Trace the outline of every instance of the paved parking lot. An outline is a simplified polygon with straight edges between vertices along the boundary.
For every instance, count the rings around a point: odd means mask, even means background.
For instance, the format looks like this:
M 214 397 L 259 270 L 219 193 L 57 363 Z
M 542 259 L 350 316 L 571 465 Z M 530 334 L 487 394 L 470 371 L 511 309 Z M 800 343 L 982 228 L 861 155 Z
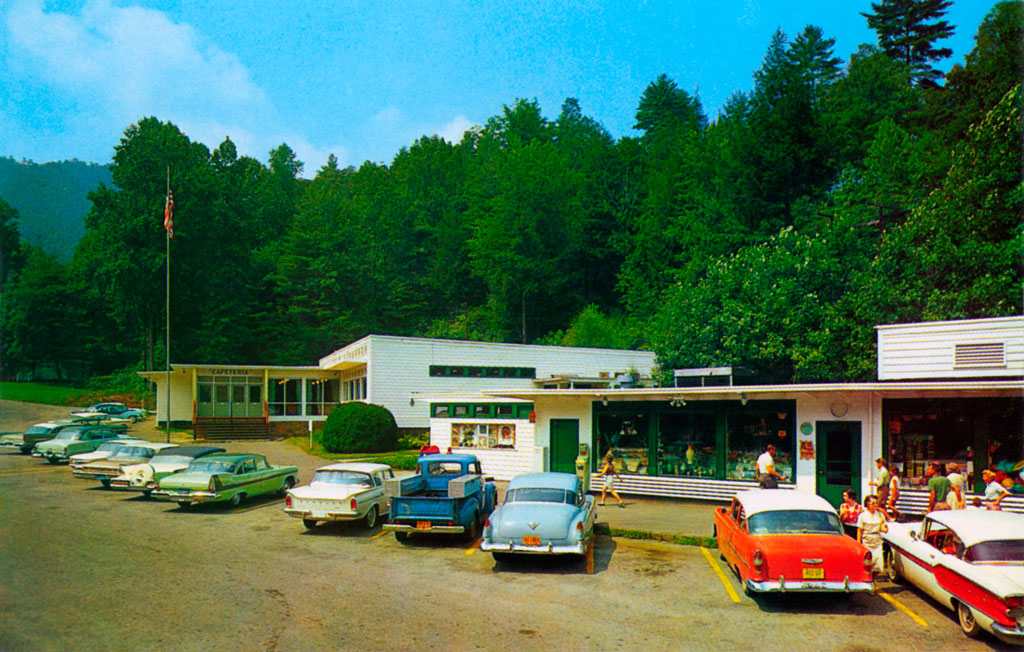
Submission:
M 493 649 L 642 650 L 963 650 L 1003 649 L 992 638 L 973 642 L 962 635 L 952 615 L 913 590 L 883 584 L 880 594 L 837 597 L 748 598 L 714 549 L 599 536 L 591 575 L 583 565 L 545 559 L 498 566 L 472 542 L 430 537 L 404 546 L 379 530 L 327 525 L 311 531 L 282 513 L 278 498 L 246 503 L 234 510 L 207 506 L 191 510 L 102 489 L 94 482 L 72 479 L 67 469 L 2 449 L 0 469 L 0 650 L 351 650 L 489 650 Z M 303 481 L 320 462 L 278 442 L 229 447 L 261 449 L 273 463 L 301 463 Z

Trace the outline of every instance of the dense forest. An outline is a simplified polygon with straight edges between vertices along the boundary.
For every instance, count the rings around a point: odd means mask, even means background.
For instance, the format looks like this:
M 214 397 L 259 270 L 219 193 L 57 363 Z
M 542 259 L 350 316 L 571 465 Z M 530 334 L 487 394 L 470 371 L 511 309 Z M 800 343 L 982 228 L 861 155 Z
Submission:
M 736 92 L 713 120 L 695 96 L 666 74 L 652 80 L 636 103 L 636 136 L 616 140 L 571 97 L 552 118 L 530 99 L 518 99 L 456 143 L 424 136 L 399 152 L 390 164 L 341 168 L 333 157 L 307 181 L 301 163 L 285 143 L 269 153 L 268 164 L 238 154 L 230 139 L 212 149 L 151 116 L 127 127 L 111 161 L 112 181 L 90 191 L 86 231 L 68 265 L 19 239 L 17 211 L 0 199 L 3 375 L 44 360 L 81 359 L 103 374 L 116 369 L 162 368 L 165 312 L 165 200 L 169 175 L 174 200 L 170 271 L 172 361 L 242 364 L 305 364 L 367 333 L 655 350 L 663 368 L 736 364 L 752 368 L 772 382 L 861 380 L 873 378 L 875 324 L 1022 314 L 1022 176 L 1022 1 L 1000 2 L 988 14 L 966 59 L 943 75 L 935 66 L 951 54 L 940 43 L 955 28 L 942 19 L 949 0 L 879 0 L 864 17 L 879 37 L 843 62 L 833 54 L 834 40 L 812 25 L 793 37 L 776 31 L 749 93 Z
M 75 160 L 41 163 L 15 160 L 9 157 L 0 158 L 0 197 L 19 211 L 19 230 L 23 240 L 53 254 L 64 264 L 71 260 L 75 247 L 85 233 L 84 218 L 91 206 L 86 194 L 100 183 L 111 184 L 111 174 L 109 166 Z

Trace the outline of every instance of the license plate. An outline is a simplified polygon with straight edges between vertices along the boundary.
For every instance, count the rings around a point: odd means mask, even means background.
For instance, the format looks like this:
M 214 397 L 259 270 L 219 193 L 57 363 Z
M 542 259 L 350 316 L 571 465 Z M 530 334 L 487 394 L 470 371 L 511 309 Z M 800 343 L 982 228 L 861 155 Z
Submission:
M 313 518 L 326 518 L 326 512 L 318 512 L 314 511 L 310 513 Z
M 824 579 L 824 568 L 803 568 L 802 571 L 802 579 L 807 580 Z
M 113 480 L 111 482 L 111 486 L 125 487 L 130 485 L 127 481 Z
M 523 545 L 530 546 L 537 546 L 541 545 L 541 541 L 539 536 L 526 535 L 522 539 Z
M 431 528 L 432 524 L 428 521 L 416 521 L 416 529 L 422 530 L 426 530 Z

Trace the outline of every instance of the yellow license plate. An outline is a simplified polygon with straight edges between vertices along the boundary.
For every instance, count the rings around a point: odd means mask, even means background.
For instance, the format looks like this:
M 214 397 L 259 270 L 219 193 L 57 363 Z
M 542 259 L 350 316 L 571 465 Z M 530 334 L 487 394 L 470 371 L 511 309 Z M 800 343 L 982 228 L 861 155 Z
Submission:
M 803 568 L 802 571 L 802 579 L 807 580 L 824 579 L 824 568 Z
M 541 546 L 541 541 L 539 536 L 531 536 L 529 535 L 522 538 L 523 545 L 530 546 Z
M 416 521 L 416 529 L 425 530 L 430 529 L 432 524 L 428 521 Z

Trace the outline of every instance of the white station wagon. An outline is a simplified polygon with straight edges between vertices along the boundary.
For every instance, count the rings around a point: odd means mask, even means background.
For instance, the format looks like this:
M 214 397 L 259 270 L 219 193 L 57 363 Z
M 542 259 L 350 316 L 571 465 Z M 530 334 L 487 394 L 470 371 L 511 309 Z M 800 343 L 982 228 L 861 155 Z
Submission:
M 290 516 L 301 518 L 306 528 L 313 529 L 320 522 L 362 520 L 368 529 L 374 527 L 380 514 L 387 513 L 387 499 L 384 492 L 384 481 L 395 477 L 392 468 L 387 465 L 371 463 L 336 463 L 317 469 L 309 485 L 294 488 L 287 491 L 284 512 Z

